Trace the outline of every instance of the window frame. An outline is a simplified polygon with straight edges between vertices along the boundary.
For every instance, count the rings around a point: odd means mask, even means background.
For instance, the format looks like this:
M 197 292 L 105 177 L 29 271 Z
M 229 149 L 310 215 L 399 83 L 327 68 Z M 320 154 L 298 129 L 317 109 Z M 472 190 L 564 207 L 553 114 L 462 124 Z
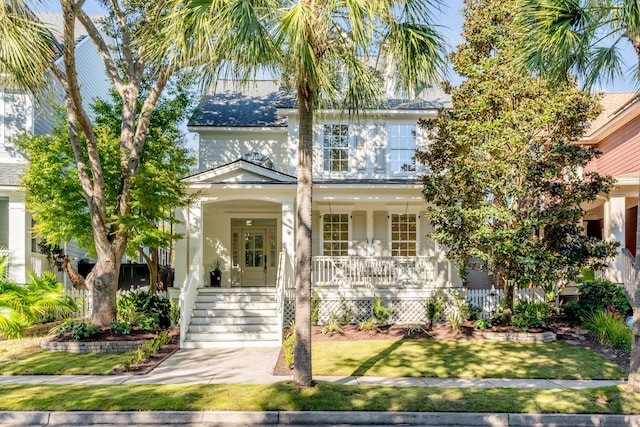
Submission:
M 321 139 L 322 161 L 322 168 L 324 173 L 335 174 L 344 174 L 350 172 L 352 165 L 350 161 L 350 157 L 352 153 L 353 147 L 352 138 L 353 140 L 353 132 L 352 125 L 345 123 L 322 123 Z M 339 127 L 344 127 L 345 133 L 335 134 L 333 130 Z M 327 142 L 334 142 L 339 139 L 343 146 L 327 145 Z M 340 169 L 334 169 L 334 165 L 344 163 L 344 169 L 341 165 Z M 341 152 L 342 156 L 335 158 L 333 156 L 335 152 Z
M 352 226 L 351 222 L 352 218 L 350 213 L 342 212 L 335 212 L 325 213 L 327 212 L 321 214 L 321 224 L 320 231 L 321 242 L 320 247 L 322 256 L 333 257 L 346 257 L 351 255 L 351 240 Z M 325 227 L 328 224 L 334 224 L 340 226 L 346 223 L 346 241 L 341 234 L 340 239 L 326 239 L 326 234 L 338 233 L 343 234 L 344 230 L 326 230 Z M 338 249 L 331 248 L 327 249 L 327 243 L 334 244 L 345 244 L 345 246 Z M 328 217 L 336 217 L 339 216 L 344 216 L 344 219 L 334 223 L 333 221 L 329 222 L 327 220 Z M 336 254 L 333 252 L 335 251 L 339 252 Z
M 387 140 L 388 154 L 387 170 L 389 174 L 396 175 L 404 175 L 415 174 L 418 170 L 418 166 L 415 160 L 416 151 L 419 145 L 419 133 L 417 123 L 390 123 L 388 126 L 388 136 Z M 402 170 L 402 166 L 407 165 L 406 161 L 401 165 L 402 159 L 394 159 L 394 153 L 401 154 L 411 153 L 410 160 L 413 158 L 410 166 L 411 168 L 406 170 Z M 410 127 L 413 135 L 405 135 L 402 131 Z M 411 140 L 413 137 L 413 144 L 403 144 L 399 142 Z M 396 136 L 394 129 L 401 129 Z
M 393 212 L 389 212 L 389 248 L 391 256 L 398 257 L 418 257 L 420 250 L 419 244 L 420 228 L 419 223 L 420 217 L 418 213 L 410 212 L 403 213 Z M 407 226 L 405 230 L 402 230 L 402 223 L 398 223 L 399 225 L 398 230 L 394 230 L 394 217 L 400 218 L 413 218 L 414 229 L 409 231 L 409 222 L 406 222 Z M 413 234 L 413 240 L 407 238 L 410 232 Z M 398 234 L 397 238 L 394 238 L 394 233 Z M 413 249 L 409 249 L 411 244 L 413 244 Z M 394 248 L 395 243 L 400 247 Z

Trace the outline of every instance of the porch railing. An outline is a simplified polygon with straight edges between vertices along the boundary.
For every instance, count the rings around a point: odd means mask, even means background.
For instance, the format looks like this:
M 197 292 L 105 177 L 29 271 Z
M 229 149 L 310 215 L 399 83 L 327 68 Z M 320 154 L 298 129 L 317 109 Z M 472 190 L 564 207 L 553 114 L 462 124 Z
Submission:
M 330 257 L 321 256 L 313 258 L 313 284 L 325 287 L 361 286 L 366 287 L 415 287 L 435 284 L 439 274 L 437 260 L 433 257 L 394 257 L 390 256 L 370 257 L 355 256 L 341 257 Z M 448 271 L 443 272 L 445 281 L 450 282 Z
M 632 298 L 634 298 L 634 289 L 636 272 L 635 265 L 635 259 L 634 257 L 628 248 L 623 248 L 621 255 L 623 259 L 623 280 L 626 292 Z
M 182 347 L 186 339 L 186 335 L 197 296 L 197 291 L 198 283 L 202 281 L 203 276 L 202 271 L 202 258 L 200 249 L 198 249 L 192 261 L 187 278 L 186 279 L 182 288 L 179 299 L 179 304 L 181 316 L 180 319 L 180 341 Z
M 279 255 L 277 267 L 276 284 L 276 300 L 278 316 L 279 327 L 279 331 L 282 332 L 284 326 L 284 315 L 285 293 L 285 260 L 286 254 L 283 250 Z M 282 333 L 278 334 L 282 338 Z

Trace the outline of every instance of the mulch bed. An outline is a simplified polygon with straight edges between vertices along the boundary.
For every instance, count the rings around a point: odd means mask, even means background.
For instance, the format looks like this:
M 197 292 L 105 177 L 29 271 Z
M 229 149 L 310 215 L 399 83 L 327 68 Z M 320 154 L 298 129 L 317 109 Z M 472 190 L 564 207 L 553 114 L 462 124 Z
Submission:
M 143 374 L 147 373 L 154 368 L 167 357 L 179 349 L 179 327 L 175 326 L 163 330 L 152 332 L 140 330 L 132 330 L 131 334 L 125 335 L 117 333 L 109 328 L 103 329 L 97 334 L 89 338 L 84 338 L 77 341 L 84 342 L 107 341 L 122 341 L 149 340 L 155 338 L 161 331 L 166 331 L 172 338 L 170 343 L 161 347 L 156 353 L 151 354 L 149 358 L 142 361 L 138 364 L 132 365 L 127 369 L 123 366 L 116 368 L 111 374 Z M 74 340 L 69 333 L 59 336 L 54 336 L 50 338 L 51 340 L 65 342 Z
M 357 325 L 343 325 L 344 333 L 322 334 L 322 326 L 312 326 L 312 342 L 368 340 L 400 340 L 404 339 L 417 340 L 445 340 L 449 339 L 460 340 L 479 340 L 484 339 L 473 326 L 473 322 L 468 321 L 463 324 L 459 330 L 454 329 L 448 324 L 434 324 L 428 333 L 422 332 L 408 334 L 408 328 L 412 325 L 393 325 L 382 327 L 377 331 L 360 331 Z M 544 328 L 530 329 L 532 333 L 548 331 L 556 332 L 558 340 L 565 340 L 571 344 L 576 345 L 599 354 L 609 361 L 615 363 L 629 373 L 630 356 L 624 352 L 602 344 L 587 333 L 580 330 L 579 325 L 565 321 L 559 320 Z M 274 375 L 289 375 L 293 372 L 284 365 L 284 353 L 281 349 L 274 371 Z M 499 326 L 488 329 L 486 331 L 505 332 L 515 332 L 514 327 Z

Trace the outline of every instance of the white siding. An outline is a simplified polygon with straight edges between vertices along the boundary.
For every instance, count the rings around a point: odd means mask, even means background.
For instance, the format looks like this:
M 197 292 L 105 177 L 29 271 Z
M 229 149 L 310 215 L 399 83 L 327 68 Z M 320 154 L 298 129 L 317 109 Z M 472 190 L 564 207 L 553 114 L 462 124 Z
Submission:
M 33 115 L 32 96 L 19 91 L 0 87 L 0 141 L 2 141 L 0 148 L 0 160 L 8 160 L 18 157 L 13 144 L 13 139 L 20 134 L 24 132 L 31 132 L 33 128 Z
M 288 168 L 287 143 L 286 128 L 279 131 L 272 131 L 262 132 L 258 130 L 214 132 L 200 132 L 200 154 L 199 152 L 200 170 L 206 170 L 232 162 L 241 158 L 248 153 L 257 152 L 271 159 L 274 169 L 286 173 Z

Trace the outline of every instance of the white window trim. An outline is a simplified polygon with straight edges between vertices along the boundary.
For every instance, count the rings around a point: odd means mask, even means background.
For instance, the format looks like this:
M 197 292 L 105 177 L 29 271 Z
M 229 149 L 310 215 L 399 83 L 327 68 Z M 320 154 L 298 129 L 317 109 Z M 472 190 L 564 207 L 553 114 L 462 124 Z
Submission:
M 319 160 L 318 164 L 321 175 L 325 176 L 348 175 L 352 175 L 355 169 L 353 162 L 350 158 L 353 154 L 355 149 L 354 145 L 354 130 L 356 130 L 355 125 L 352 123 L 337 121 L 320 122 L 319 135 Z M 343 125 L 347 126 L 348 141 L 347 150 L 348 165 L 346 170 L 342 171 L 334 171 L 325 168 L 325 147 L 324 143 L 325 135 L 325 126 L 338 126 Z
M 411 209 L 412 210 L 398 210 L 388 211 L 388 251 L 390 255 L 396 257 L 397 255 L 393 253 L 393 249 L 392 228 L 392 215 L 414 215 L 416 220 L 416 254 L 413 256 L 420 256 L 421 250 L 422 235 L 421 216 L 419 211 Z
M 415 128 L 416 135 L 415 138 L 415 149 L 417 150 L 421 148 L 423 142 L 422 133 L 417 122 L 415 123 L 387 123 L 386 129 L 387 135 L 387 140 L 386 171 L 387 175 L 396 176 L 408 176 L 420 173 L 420 166 L 417 161 L 414 163 L 415 169 L 414 171 L 406 171 L 398 170 L 396 171 L 392 170 L 392 152 L 397 150 L 392 148 L 392 134 L 391 129 L 392 127 L 407 126 L 407 127 L 411 126 Z M 409 149 L 396 149 L 399 150 L 409 151 Z
M 348 243 L 347 250 L 347 256 L 351 256 L 353 254 L 352 235 L 352 216 L 351 212 L 340 210 L 342 211 L 322 211 L 320 214 L 320 234 L 319 232 L 320 247 L 319 248 L 322 256 L 332 256 L 325 254 L 324 242 L 325 244 L 324 233 L 324 223 L 325 215 L 336 214 L 340 214 L 347 215 L 348 232 L 347 243 Z

